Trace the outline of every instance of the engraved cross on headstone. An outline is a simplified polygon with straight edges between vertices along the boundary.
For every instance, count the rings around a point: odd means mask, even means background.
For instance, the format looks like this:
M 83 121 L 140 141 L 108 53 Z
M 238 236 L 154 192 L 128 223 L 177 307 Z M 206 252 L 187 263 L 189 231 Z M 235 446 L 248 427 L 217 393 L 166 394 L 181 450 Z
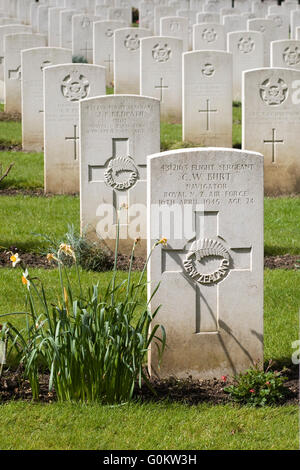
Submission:
M 233 271 L 247 271 L 251 270 L 251 264 L 252 248 L 240 246 L 228 248 L 228 246 L 220 236 L 218 228 L 219 226 L 219 213 L 215 211 L 198 212 L 194 211 L 195 237 L 193 240 L 180 242 L 176 241 L 173 243 L 176 248 L 172 248 L 168 245 L 166 248 L 162 248 L 161 259 L 161 272 L 163 277 L 166 276 L 171 277 L 176 286 L 176 278 L 180 277 L 185 279 L 187 284 L 193 289 L 195 302 L 187 307 L 194 319 L 190 323 L 192 329 L 191 333 L 201 334 L 218 333 L 219 329 L 219 309 L 221 300 L 220 297 L 220 286 L 223 282 L 226 283 L 226 278 Z M 196 281 L 190 277 L 183 264 L 186 258 L 193 241 L 198 240 L 201 238 L 220 242 L 227 250 L 229 254 L 229 268 L 227 276 L 218 282 L 209 282 L 202 284 Z M 209 255 L 203 258 L 200 262 L 196 262 L 196 269 L 207 275 L 216 269 L 219 264 L 220 258 Z M 188 291 L 187 286 L 186 296 Z
M 163 102 L 163 91 L 164 89 L 168 89 L 169 87 L 165 85 L 163 85 L 164 78 L 163 80 L 162 76 L 160 79 L 160 83 L 159 85 L 155 85 L 154 89 L 160 89 L 160 102 Z
M 93 51 L 93 48 L 88 48 L 88 41 L 87 42 L 86 40 L 85 47 L 79 50 L 84 52 L 84 56 L 86 59 L 87 61 L 88 59 L 88 53 L 91 51 Z
M 21 80 L 21 65 L 14 70 L 9 70 L 8 73 L 8 78 L 11 80 Z
M 112 154 L 105 163 L 104 165 L 89 165 L 88 170 L 88 178 L 90 183 L 99 182 L 104 183 L 108 185 L 106 176 L 109 164 L 119 158 L 127 158 L 134 161 L 134 157 L 130 153 L 130 142 L 129 138 L 112 138 Z M 115 223 L 117 223 L 116 215 L 119 211 L 119 221 L 121 225 L 128 225 L 129 191 L 131 188 L 119 190 L 116 186 L 110 185 L 112 192 L 112 198 L 115 211 Z M 112 171 L 113 179 L 124 180 L 128 180 L 132 170 L 132 165 L 126 168 L 121 163 Z M 135 161 L 134 164 L 139 173 L 138 180 L 146 180 L 146 165 L 137 164 Z M 119 209 L 123 207 L 121 211 Z
M 65 140 L 68 141 L 73 141 L 74 143 L 74 159 L 76 162 L 77 158 L 77 143 L 79 140 L 79 136 L 77 134 L 77 125 L 74 125 L 74 135 L 71 137 L 65 137 Z
M 209 131 L 210 129 L 210 113 L 214 113 L 219 112 L 215 109 L 211 109 L 210 106 L 210 99 L 207 99 L 206 102 L 206 109 L 202 110 L 201 109 L 197 112 L 202 113 L 206 113 L 206 130 Z
M 275 163 L 276 159 L 276 144 L 283 144 L 285 140 L 281 139 L 277 139 L 276 141 L 276 130 L 274 127 L 272 130 L 272 139 L 270 140 L 263 140 L 264 144 L 271 144 L 272 146 L 272 163 Z
M 108 63 L 108 70 L 110 73 L 112 69 L 111 64 L 115 63 L 114 62 L 111 58 L 111 56 L 109 53 L 108 58 L 108 59 L 103 61 L 106 63 Z

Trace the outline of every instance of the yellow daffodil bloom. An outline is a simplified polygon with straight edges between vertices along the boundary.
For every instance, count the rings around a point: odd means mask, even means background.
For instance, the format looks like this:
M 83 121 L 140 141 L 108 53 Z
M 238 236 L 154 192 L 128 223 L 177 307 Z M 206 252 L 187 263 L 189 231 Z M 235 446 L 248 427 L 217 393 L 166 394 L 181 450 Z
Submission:
M 164 246 L 168 245 L 167 244 L 167 238 L 163 238 L 157 242 L 159 243 L 157 244 L 160 244 Z
M 70 256 L 74 258 L 75 260 L 75 255 L 74 251 L 71 246 L 63 243 L 60 246 L 59 251 L 64 253 L 68 256 Z

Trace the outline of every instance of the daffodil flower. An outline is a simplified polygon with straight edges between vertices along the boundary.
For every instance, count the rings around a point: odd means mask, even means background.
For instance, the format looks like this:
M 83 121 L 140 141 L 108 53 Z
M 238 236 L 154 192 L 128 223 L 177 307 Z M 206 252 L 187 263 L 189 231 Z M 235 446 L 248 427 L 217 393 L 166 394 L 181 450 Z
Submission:
M 62 252 L 69 256 L 73 257 L 75 260 L 75 255 L 74 251 L 71 246 L 64 243 L 60 244 L 59 253 Z
M 164 246 L 168 245 L 167 244 L 167 238 L 163 238 L 157 242 L 157 245 L 161 245 L 160 244 Z
M 10 260 L 12 263 L 13 269 L 19 262 L 20 264 L 21 260 L 17 252 L 16 254 L 12 254 L 12 257 L 11 255 Z
M 28 288 L 29 290 L 30 286 L 30 282 L 28 278 L 29 276 L 28 270 L 26 269 L 27 270 L 23 273 L 22 280 L 22 284 Z

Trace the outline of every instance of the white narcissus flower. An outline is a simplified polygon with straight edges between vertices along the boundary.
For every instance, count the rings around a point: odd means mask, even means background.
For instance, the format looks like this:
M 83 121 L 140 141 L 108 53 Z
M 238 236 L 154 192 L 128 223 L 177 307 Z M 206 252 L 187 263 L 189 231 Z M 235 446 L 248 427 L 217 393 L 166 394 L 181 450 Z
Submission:
M 18 253 L 14 254 L 13 253 L 11 257 L 10 258 L 11 263 L 12 261 L 12 266 L 15 267 L 19 262 L 20 264 L 21 260 Z
M 29 276 L 28 270 L 26 269 L 27 270 L 23 273 L 22 280 L 23 285 L 27 287 L 29 290 L 30 286 L 30 282 L 28 278 Z

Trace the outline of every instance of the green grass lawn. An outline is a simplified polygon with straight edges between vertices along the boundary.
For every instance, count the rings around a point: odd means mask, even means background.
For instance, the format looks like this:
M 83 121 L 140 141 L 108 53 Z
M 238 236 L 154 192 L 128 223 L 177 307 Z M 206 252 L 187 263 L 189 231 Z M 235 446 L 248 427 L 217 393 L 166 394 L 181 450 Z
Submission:
M 45 247 L 44 243 L 32 235 L 33 232 L 60 238 L 67 232 L 68 224 L 72 224 L 79 230 L 79 198 L 71 196 L 38 197 L 18 195 L 16 196 L 0 196 L 0 210 L 1 218 L 6 222 L 0 226 L 0 246 L 5 247 L 13 245 L 23 250 L 32 251 Z M 283 198 L 265 198 L 265 251 L 267 255 L 274 255 L 287 253 L 300 255 L 300 198 L 287 197 Z M 21 185 L 22 174 L 20 176 L 20 183 L 16 182 L 16 186 Z
M 0 121 L 0 144 L 10 145 L 14 145 L 21 144 L 22 142 L 22 135 L 21 122 Z
M 1 184 L 1 189 L 17 189 L 34 190 L 43 189 L 44 185 L 44 158 L 42 153 L 33 153 L 11 152 L 4 151 L 6 152 L 0 152 L 0 162 L 3 172 L 8 168 L 11 163 L 15 164 L 11 171 Z
M 300 303 L 299 272 L 280 270 L 265 270 L 265 294 L 264 317 L 265 339 L 265 361 L 272 359 L 282 363 L 289 362 L 293 351 L 291 342 L 297 340 L 299 328 L 299 307 Z M 5 313 L 26 311 L 25 302 L 26 290 L 21 283 L 21 269 L 2 269 L 0 271 L 0 315 Z M 58 270 L 29 269 L 31 277 L 36 277 L 42 281 L 51 302 L 55 303 L 60 293 Z M 85 272 L 81 270 L 82 284 L 85 289 L 98 282 L 102 289 L 106 288 L 112 276 L 112 272 L 100 273 Z M 23 316 L 9 317 L 17 327 L 23 327 L 25 320 Z M 128 274 L 124 272 L 118 272 L 119 279 L 124 280 Z M 76 280 L 75 270 L 71 269 L 70 279 Z M 4 323 L 6 318 L 1 318 L 0 323 Z M 138 277 L 139 273 L 134 273 L 134 279 Z
M 49 405 L 22 403 L 8 403 L 0 407 L 0 450 L 48 449 L 81 450 L 181 450 L 234 449 L 238 450 L 291 449 L 298 450 L 298 435 L 297 431 L 298 415 L 297 407 L 292 406 L 277 408 L 253 409 L 230 406 L 210 406 L 206 404 L 190 407 L 185 405 L 165 403 L 157 404 L 152 403 L 144 404 L 135 403 L 117 407 L 112 407 L 97 405 L 53 404 Z

